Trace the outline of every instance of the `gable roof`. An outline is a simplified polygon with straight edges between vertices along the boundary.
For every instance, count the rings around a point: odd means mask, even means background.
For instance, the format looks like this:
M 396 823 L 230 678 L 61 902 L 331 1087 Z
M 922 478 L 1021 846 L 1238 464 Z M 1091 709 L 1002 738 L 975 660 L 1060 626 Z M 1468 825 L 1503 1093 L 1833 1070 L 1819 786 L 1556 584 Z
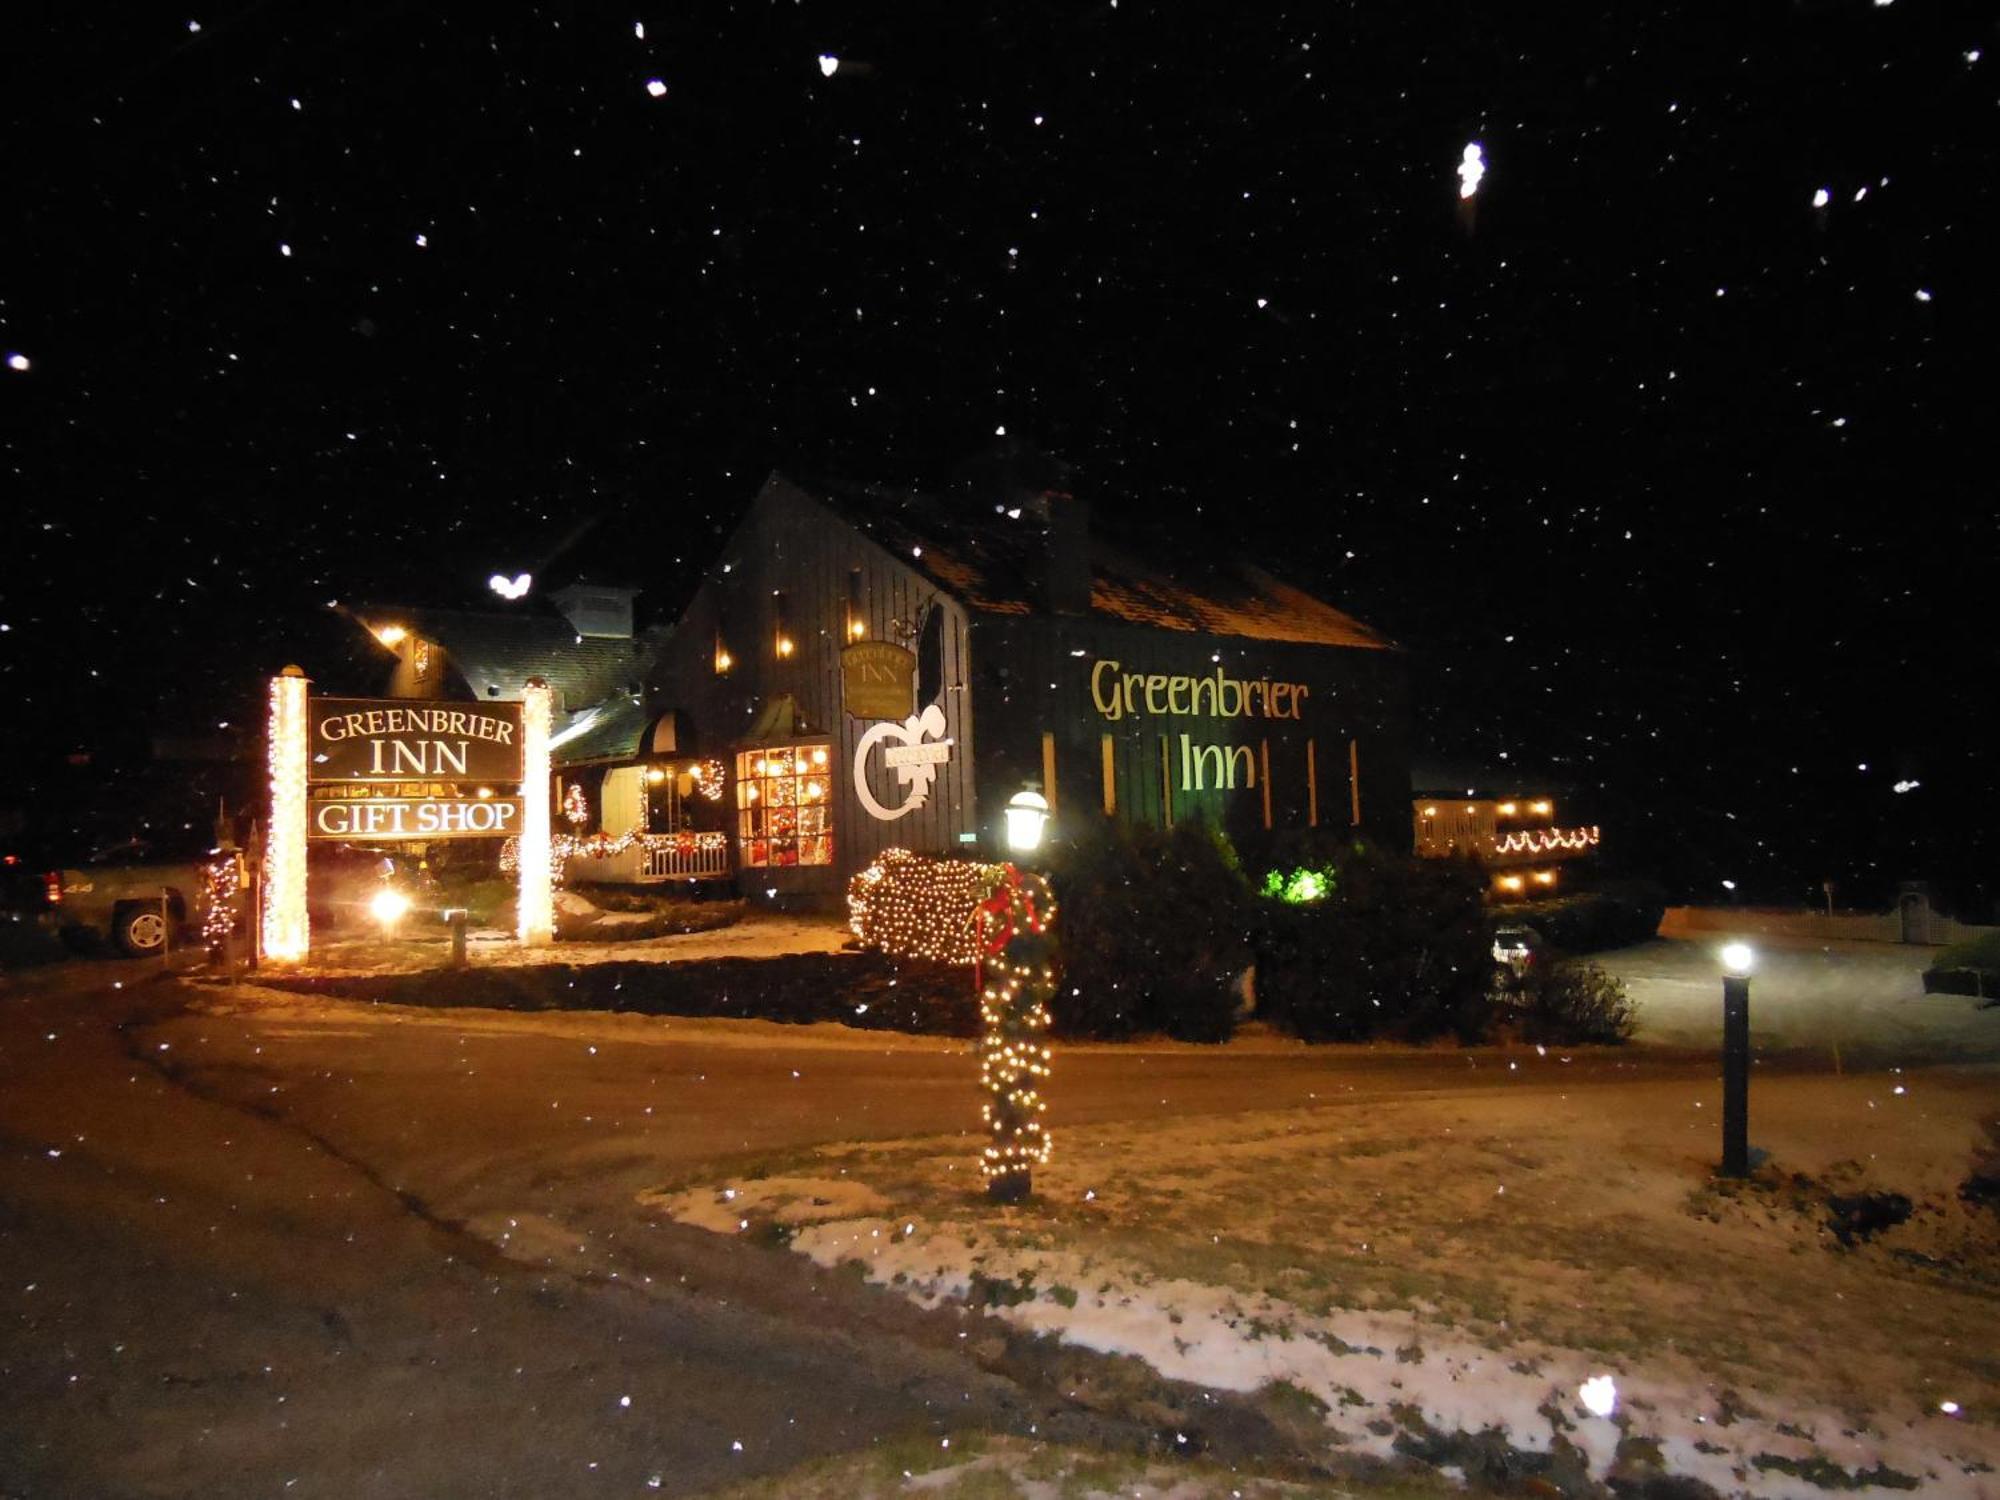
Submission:
M 354 612 L 372 628 L 397 623 L 444 648 L 451 666 L 477 699 L 519 699 L 529 678 L 541 677 L 556 690 L 559 708 L 571 713 L 640 686 L 658 646 L 659 636 L 646 633 L 629 639 L 583 637 L 559 615 L 380 605 L 356 607 Z
M 634 696 L 620 693 L 574 713 L 554 738 L 552 749 L 555 764 L 564 767 L 637 760 L 653 718 Z
M 1246 562 L 1202 553 L 1196 543 L 1171 562 L 1101 535 L 1093 515 L 1089 541 L 1091 615 L 1157 628 L 1282 642 L 1375 649 L 1390 649 L 1394 643 L 1346 613 Z M 1004 506 L 874 486 L 831 484 L 800 485 L 775 475 L 772 482 L 815 498 L 974 612 L 1009 615 L 1043 614 L 1049 526 L 1030 506 Z M 1075 504 L 1065 496 L 1055 496 L 1052 504 Z

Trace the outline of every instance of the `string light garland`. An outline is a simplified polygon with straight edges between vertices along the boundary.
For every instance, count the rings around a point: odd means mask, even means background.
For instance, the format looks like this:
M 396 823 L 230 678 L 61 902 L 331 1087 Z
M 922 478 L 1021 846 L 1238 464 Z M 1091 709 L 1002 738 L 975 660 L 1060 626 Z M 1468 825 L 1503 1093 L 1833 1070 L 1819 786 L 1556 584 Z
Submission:
M 517 936 L 523 946 L 543 946 L 553 941 L 554 921 L 551 807 L 553 692 L 539 677 L 524 685 L 522 700 L 523 812 L 517 868 Z
M 220 948 L 233 931 L 236 921 L 236 899 L 243 886 L 241 857 L 235 850 L 224 850 L 212 855 L 205 868 L 205 907 L 202 928 L 202 939 L 205 947 Z
M 616 856 L 635 846 L 650 852 L 669 851 L 684 855 L 721 853 L 728 848 L 728 836 L 721 831 L 665 834 L 632 832 L 616 835 L 602 833 L 580 836 L 563 834 L 551 836 L 550 845 L 550 875 L 553 884 L 564 883 L 568 861 L 579 858 L 601 859 Z M 504 874 L 518 873 L 520 840 L 510 837 L 502 845 L 499 860 L 500 871 Z
M 564 816 L 567 821 L 579 828 L 590 820 L 590 811 L 587 798 L 582 787 L 579 783 L 572 782 L 564 793 Z
M 972 925 L 980 955 L 974 978 L 981 991 L 981 1086 L 989 1097 L 981 1109 L 989 1137 L 981 1158 L 989 1199 L 1016 1203 L 1031 1193 L 1033 1168 L 1049 1161 L 1053 1143 L 1040 1118 L 1046 1109 L 1039 1082 L 1051 1075 L 1050 1050 L 1044 1039 L 1051 1019 L 1047 1004 L 1056 987 L 1053 927 L 1057 907 L 1045 879 L 1007 864 L 987 899 L 976 908 Z
M 921 856 L 899 848 L 885 851 L 876 861 L 851 879 L 847 893 L 851 928 L 858 940 L 891 956 L 973 966 L 981 954 L 974 921 L 978 909 L 1005 876 L 1007 866 Z
M 1499 854 L 1541 854 L 1561 850 L 1577 851 L 1598 846 L 1600 842 L 1600 829 L 1598 825 L 1568 829 L 1519 830 L 1494 839 L 1494 851 Z
M 308 680 L 298 668 L 292 667 L 271 680 L 267 736 L 270 806 L 268 843 L 265 858 L 261 923 L 263 956 L 278 962 L 296 962 L 307 957 L 310 939 L 306 864 L 308 748 Z

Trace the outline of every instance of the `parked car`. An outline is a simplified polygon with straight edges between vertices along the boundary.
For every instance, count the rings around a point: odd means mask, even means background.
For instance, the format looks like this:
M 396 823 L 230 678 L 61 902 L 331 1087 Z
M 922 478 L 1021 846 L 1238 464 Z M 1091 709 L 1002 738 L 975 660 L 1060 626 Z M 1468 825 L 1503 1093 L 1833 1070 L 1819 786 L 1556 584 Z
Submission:
M 159 955 L 170 942 L 178 943 L 198 929 L 206 914 L 209 864 L 215 851 L 203 839 L 191 837 L 174 842 L 158 838 L 134 838 L 96 849 L 78 865 L 51 873 L 46 880 L 46 897 L 57 927 L 66 933 L 109 940 L 128 956 Z
M 1495 929 L 1492 950 L 1494 963 L 1516 981 L 1546 959 L 1546 945 L 1538 931 L 1524 924 L 1503 924 Z

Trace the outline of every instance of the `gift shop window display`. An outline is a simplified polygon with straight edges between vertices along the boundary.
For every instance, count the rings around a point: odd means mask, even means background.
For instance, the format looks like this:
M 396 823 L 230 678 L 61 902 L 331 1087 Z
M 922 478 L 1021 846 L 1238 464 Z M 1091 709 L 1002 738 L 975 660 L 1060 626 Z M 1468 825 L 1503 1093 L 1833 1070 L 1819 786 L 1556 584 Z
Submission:
M 808 744 L 763 748 L 739 753 L 736 766 L 739 863 L 742 867 L 775 867 L 832 865 L 833 837 L 831 825 L 832 761 L 828 743 Z

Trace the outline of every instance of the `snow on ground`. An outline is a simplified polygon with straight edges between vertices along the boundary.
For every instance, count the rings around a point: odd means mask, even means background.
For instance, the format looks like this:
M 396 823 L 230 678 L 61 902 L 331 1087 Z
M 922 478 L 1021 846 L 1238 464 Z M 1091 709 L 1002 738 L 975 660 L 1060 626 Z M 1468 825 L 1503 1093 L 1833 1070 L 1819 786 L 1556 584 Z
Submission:
M 1848 1106 L 1849 1080 L 1804 1079 L 1762 1133 L 1798 1171 L 1737 1189 L 1713 1186 L 1659 1119 L 1659 1100 L 1640 1088 L 1599 1089 L 1538 1121 L 1509 1111 L 1506 1096 L 1266 1114 L 1080 1131 L 1037 1178 L 1039 1202 L 1010 1211 L 983 1204 L 961 1142 L 941 1140 L 821 1150 L 810 1170 L 648 1196 L 654 1207 L 725 1234 L 788 1225 L 791 1248 L 828 1267 L 856 1261 L 868 1278 L 923 1305 L 966 1301 L 1015 1326 L 1107 1353 L 1136 1355 L 1170 1379 L 1246 1393 L 1285 1383 L 1325 1404 L 1329 1438 L 1343 1454 L 1388 1457 L 1412 1437 L 1503 1431 L 1510 1447 L 1542 1454 L 1567 1445 L 1598 1478 L 1656 1470 L 1702 1480 L 1725 1494 L 1823 1497 L 1829 1484 L 1990 1500 L 2000 1494 L 2000 1385 L 1987 1354 L 1996 1298 L 1994 1231 L 1942 1199 L 1961 1154 L 1923 1180 L 1916 1161 L 1964 1139 L 1960 1120 L 1931 1120 L 1907 1140 L 1881 1136 L 1870 1159 L 1919 1198 L 1922 1232 L 1851 1251 L 1834 1247 L 1816 1220 L 1822 1188 L 1874 1182 L 1853 1163 L 1811 1158 L 1812 1115 Z M 1978 1079 L 1950 1107 L 1931 1079 L 1920 1084 L 1939 1117 L 1979 1107 Z M 885 1209 L 837 1212 L 862 1194 L 877 1194 Z
M 1871 1058 L 1915 1062 L 1947 1059 L 2000 1059 L 2000 1006 L 1984 1008 L 1971 997 L 1923 994 L 1921 975 L 1940 950 L 1916 945 L 1767 938 L 1755 939 L 1758 960 L 1751 982 L 1750 1017 L 1753 1046 L 1777 1050 L 1810 1049 L 1846 1064 Z M 1721 994 L 1720 938 L 1661 939 L 1591 959 L 1623 981 L 1638 1010 L 1638 1041 L 1707 1048 L 1719 1046 Z

